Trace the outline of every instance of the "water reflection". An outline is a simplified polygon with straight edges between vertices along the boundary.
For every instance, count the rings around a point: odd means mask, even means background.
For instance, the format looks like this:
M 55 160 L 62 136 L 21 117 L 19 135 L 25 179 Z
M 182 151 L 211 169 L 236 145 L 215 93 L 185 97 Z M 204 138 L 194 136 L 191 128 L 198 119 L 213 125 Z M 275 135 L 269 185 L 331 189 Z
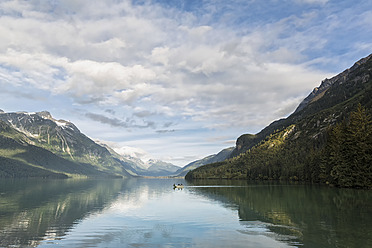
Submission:
M 203 185 L 203 187 L 194 187 L 194 191 L 211 199 L 224 202 L 226 206 L 233 203 L 237 205 L 240 221 L 247 228 L 243 231 L 247 233 L 261 232 L 267 235 L 275 235 L 275 239 L 286 242 L 291 245 L 305 247 L 372 247 L 372 192 L 365 190 L 343 189 L 325 187 L 313 185 L 307 185 L 263 183 L 240 181 L 225 181 L 205 180 L 203 181 L 194 181 L 193 186 Z M 206 187 L 206 185 L 220 185 L 222 184 L 239 186 L 235 188 L 227 187 Z
M 200 181 L 186 182 L 182 180 L 142 179 L 119 180 L 58 180 L 52 181 L 22 180 L 0 180 L 0 247 L 56 247 L 228 247 L 372 247 L 371 235 L 372 229 L 371 191 L 341 189 L 304 185 L 292 185 L 260 183 L 252 183 L 244 181 Z M 173 183 L 184 183 L 185 189 L 173 189 Z
M 12 245 L 13 247 L 22 246 L 37 246 L 41 240 L 48 239 L 53 240 L 62 238 L 72 226 L 91 212 L 99 211 L 103 208 L 105 203 L 109 202 L 122 188 L 124 181 L 120 180 L 101 181 L 83 180 L 33 180 L 0 180 L 0 247 L 6 247 Z

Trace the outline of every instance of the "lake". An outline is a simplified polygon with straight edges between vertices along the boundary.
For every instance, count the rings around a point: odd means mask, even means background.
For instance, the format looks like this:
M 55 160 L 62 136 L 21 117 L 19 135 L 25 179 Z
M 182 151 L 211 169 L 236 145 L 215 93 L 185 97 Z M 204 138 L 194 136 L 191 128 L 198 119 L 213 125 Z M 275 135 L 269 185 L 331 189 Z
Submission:
M 367 190 L 341 189 L 315 185 L 285 184 L 269 182 L 263 183 L 240 181 L 199 181 L 187 182 L 181 179 L 160 179 L 62 180 L 21 179 L 16 180 L 0 179 L 0 247 L 204 247 L 359 247 L 372 247 L 372 192 Z M 182 183 L 186 186 L 182 189 L 172 189 L 173 183 Z

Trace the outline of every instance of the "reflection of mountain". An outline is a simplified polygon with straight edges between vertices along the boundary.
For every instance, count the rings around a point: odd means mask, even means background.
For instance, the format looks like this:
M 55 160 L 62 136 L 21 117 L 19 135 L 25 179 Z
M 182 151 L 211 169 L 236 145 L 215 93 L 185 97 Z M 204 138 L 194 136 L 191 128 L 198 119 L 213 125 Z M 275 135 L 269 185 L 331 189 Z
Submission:
M 80 220 L 89 214 L 100 210 L 110 202 L 115 197 L 125 184 L 131 183 L 131 180 L 74 180 L 69 180 L 46 181 L 28 180 L 21 181 L 17 180 L 0 180 L 0 247 L 6 247 L 10 245 L 21 246 L 37 246 L 42 239 L 52 239 L 63 236 L 71 228 L 73 224 Z
M 370 236 L 372 219 L 372 192 L 359 190 L 341 189 L 305 185 L 292 185 L 258 184 L 250 185 L 242 181 L 222 181 L 223 183 L 244 187 L 207 187 L 193 188 L 196 192 L 214 200 L 221 202 L 225 205 L 234 209 L 238 208 L 239 217 L 243 224 L 247 226 L 248 231 L 252 223 L 265 223 L 265 228 L 278 235 L 279 239 L 283 239 L 291 244 L 305 244 L 300 247 L 372 247 L 372 240 Z M 196 185 L 218 185 L 221 181 L 192 181 Z
M 100 180 L 82 179 L 50 180 L 24 179 L 6 179 L 0 180 L 0 247 L 6 247 L 10 246 L 21 247 L 29 246 L 33 247 L 37 246 L 44 240 L 55 240 L 54 243 L 63 238 L 78 223 L 85 219 L 89 218 L 89 215 L 97 213 L 104 209 L 114 209 L 115 212 L 129 212 L 140 207 L 150 199 L 158 197 L 162 194 L 172 191 L 171 186 L 171 182 L 166 180 L 144 180 L 133 178 L 123 180 L 119 179 Z

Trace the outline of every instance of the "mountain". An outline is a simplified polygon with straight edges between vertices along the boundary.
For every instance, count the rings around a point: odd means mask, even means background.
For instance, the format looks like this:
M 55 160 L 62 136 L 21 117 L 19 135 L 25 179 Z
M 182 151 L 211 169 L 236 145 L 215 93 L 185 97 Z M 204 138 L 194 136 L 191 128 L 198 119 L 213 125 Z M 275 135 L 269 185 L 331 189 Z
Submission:
M 341 186 L 372 187 L 372 174 L 371 169 L 372 155 L 372 122 L 371 118 L 372 108 L 372 54 L 355 63 L 352 67 L 332 78 L 323 80 L 319 87 L 315 88 L 300 104 L 296 110 L 287 118 L 275 121 L 256 134 L 244 134 L 237 139 L 236 146 L 228 160 L 200 167 L 188 173 L 186 178 L 190 179 L 197 178 L 233 178 L 256 179 L 284 179 L 330 183 Z M 358 174 L 355 178 L 346 179 L 346 170 L 349 175 Z M 358 163 L 364 168 L 361 172 L 356 168 L 352 169 Z M 347 185 L 341 183 L 340 179 L 348 181 Z M 359 185 L 360 180 L 365 181 Z M 339 154 L 335 159 L 334 154 Z
M 197 168 L 203 165 L 219 162 L 226 160 L 230 156 L 232 151 L 233 151 L 234 147 L 230 147 L 230 148 L 223 149 L 223 150 L 216 154 L 210 155 L 202 159 L 194 161 L 188 164 L 182 168 L 178 169 L 175 173 L 175 175 L 180 176 L 185 176 L 189 171 Z
M 287 118 L 275 121 L 256 135 L 246 134 L 238 138 L 235 149 L 232 154 L 235 156 L 248 150 L 261 141 L 276 130 L 284 128 L 292 124 L 305 119 L 314 115 L 319 118 L 317 121 L 324 121 L 327 115 L 329 118 L 325 123 L 321 122 L 323 128 L 333 124 L 343 118 L 346 114 L 350 112 L 350 107 L 354 107 L 359 103 L 369 108 L 371 108 L 368 97 L 371 92 L 368 83 L 371 78 L 370 73 L 371 54 L 355 63 L 352 67 L 332 78 L 323 80 L 320 86 L 315 88 L 299 105 L 293 114 Z M 318 114 L 323 114 L 323 116 L 316 116 Z
M 357 62 L 350 68 L 330 79 L 326 79 L 321 82 L 320 86 L 315 88 L 299 105 L 295 111 L 287 118 L 275 121 L 266 127 L 257 134 L 244 134 L 237 139 L 236 146 L 230 157 L 235 157 L 256 145 L 276 130 L 280 130 L 290 125 L 303 120 L 313 115 L 322 114 L 324 116 L 316 116 L 320 122 L 328 115 L 330 119 L 325 123 L 321 123 L 323 128 L 333 124 L 341 119 L 350 112 L 350 107 L 354 107 L 359 103 L 369 108 L 368 102 L 368 97 L 370 93 L 368 83 L 370 79 L 370 66 L 372 54 Z M 343 107 L 348 108 L 344 111 Z M 332 117 L 329 115 L 335 115 Z M 333 118 L 335 116 L 338 118 Z
M 31 113 L 24 112 L 10 113 L 0 112 L 1 130 L 0 134 L 1 146 L 0 159 L 7 162 L 1 164 L 2 176 L 9 177 L 28 176 L 27 171 L 21 172 L 20 170 L 12 171 L 15 167 L 34 171 L 39 169 L 48 172 L 58 173 L 58 175 L 81 176 L 122 176 L 126 177 L 130 175 L 121 163 L 114 159 L 107 149 L 97 144 L 82 133 L 79 130 L 73 123 L 63 120 L 55 120 L 48 111 L 43 112 Z M 33 176 L 37 176 L 37 173 L 32 173 Z
M 146 171 L 142 171 L 140 174 L 144 176 L 170 176 L 174 174 L 180 167 L 173 165 L 173 164 L 158 160 L 151 159 L 146 163 L 149 165 L 150 165 Z
M 100 145 L 106 148 L 116 160 L 120 162 L 126 170 L 129 173 L 134 176 L 140 176 L 159 177 L 170 176 L 174 175 L 176 171 L 180 169 L 180 167 L 174 165 L 160 160 L 151 159 L 147 161 L 144 161 L 139 158 L 126 154 L 120 154 L 103 142 L 97 141 Z
M 140 159 L 130 157 L 128 158 L 119 154 L 113 149 L 111 147 L 104 143 L 98 140 L 96 141 L 95 142 L 101 146 L 106 148 L 110 153 L 113 158 L 120 163 L 127 172 L 132 176 L 139 176 L 138 171 L 138 170 L 142 168 L 140 165 L 143 163 Z

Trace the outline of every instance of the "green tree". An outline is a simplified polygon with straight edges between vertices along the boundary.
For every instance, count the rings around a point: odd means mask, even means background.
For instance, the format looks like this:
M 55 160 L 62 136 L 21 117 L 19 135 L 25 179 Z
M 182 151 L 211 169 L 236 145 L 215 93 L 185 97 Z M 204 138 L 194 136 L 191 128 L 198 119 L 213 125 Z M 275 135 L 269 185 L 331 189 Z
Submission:
M 321 167 L 322 171 L 321 176 L 322 180 L 330 182 L 342 187 L 372 187 L 372 172 L 371 168 L 372 162 L 372 132 L 371 117 L 361 105 L 359 105 L 357 110 L 351 113 L 349 120 L 335 126 L 331 131 L 329 141 L 326 147 L 325 156 Z

